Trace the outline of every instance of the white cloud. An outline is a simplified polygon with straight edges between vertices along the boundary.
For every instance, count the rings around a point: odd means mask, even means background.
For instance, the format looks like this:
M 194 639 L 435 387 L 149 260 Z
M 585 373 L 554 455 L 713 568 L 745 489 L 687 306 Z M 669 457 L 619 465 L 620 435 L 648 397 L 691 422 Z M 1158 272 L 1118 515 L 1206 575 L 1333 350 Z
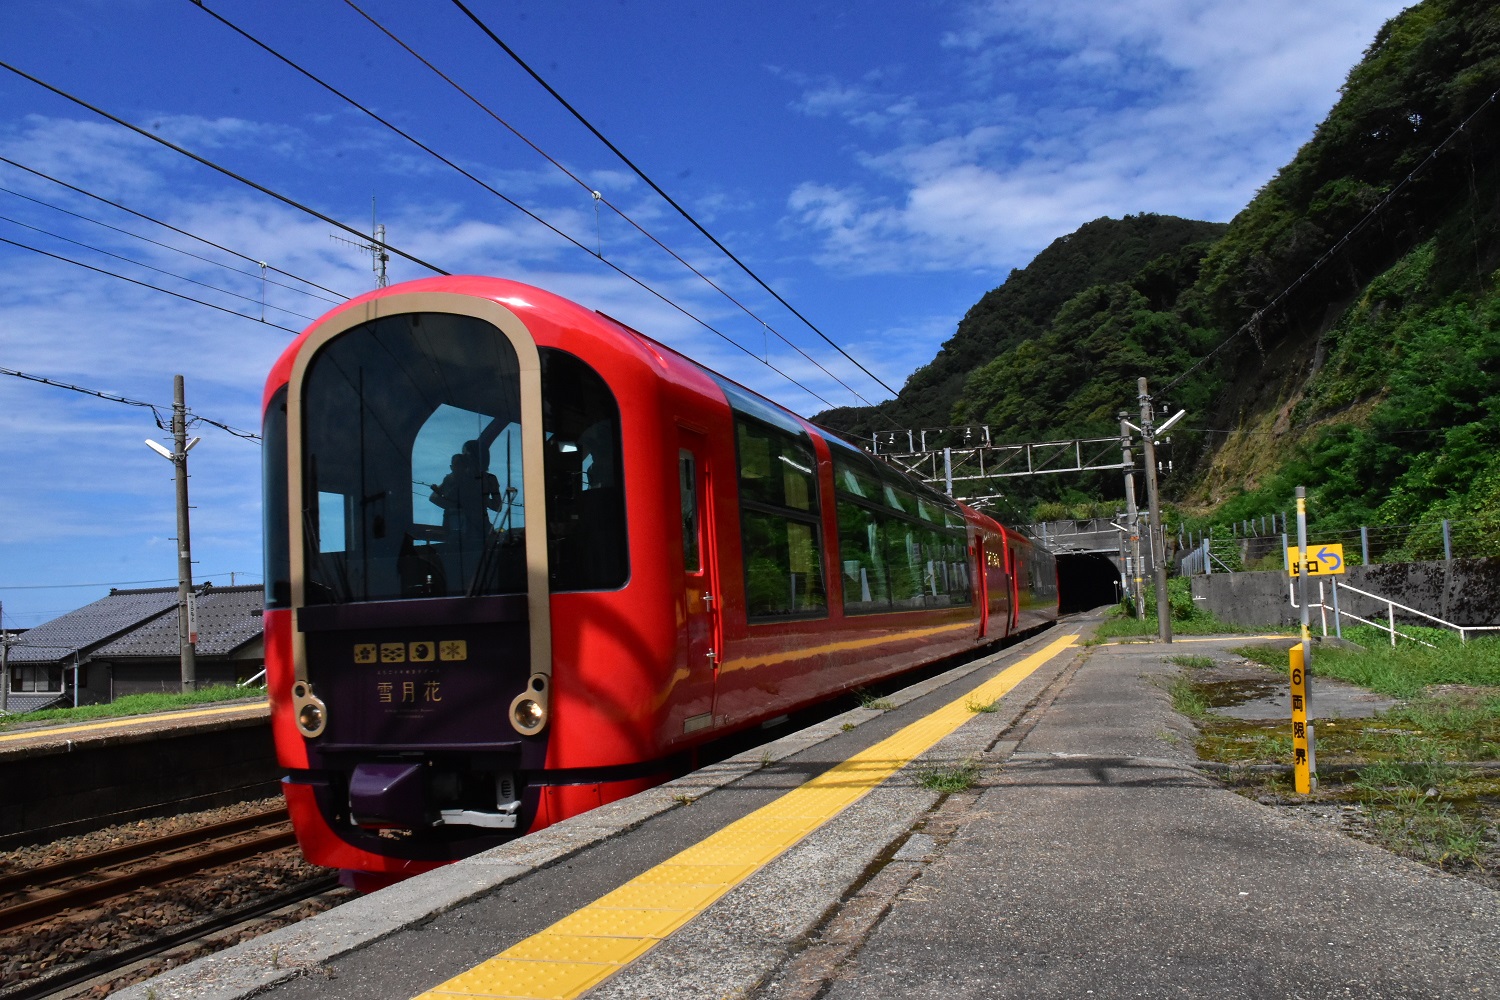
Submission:
M 963 80 L 945 95 L 912 95 L 892 105 L 912 117 L 907 141 L 883 148 L 866 142 L 858 158 L 867 180 L 809 181 L 795 188 L 787 201 L 793 224 L 823 233 L 822 264 L 855 272 L 965 268 L 995 270 L 1020 265 L 1051 240 L 1098 216 L 1153 212 L 1227 221 L 1294 152 L 1337 97 L 1338 88 L 1382 22 L 1402 7 L 1398 0 L 1228 5 L 1202 0 L 1167 0 L 1146 4 L 1023 3 L 997 0 L 970 8 L 942 41 L 952 60 L 950 74 Z M 797 106 L 827 114 L 837 108 L 851 125 L 860 122 L 860 88 L 819 80 Z

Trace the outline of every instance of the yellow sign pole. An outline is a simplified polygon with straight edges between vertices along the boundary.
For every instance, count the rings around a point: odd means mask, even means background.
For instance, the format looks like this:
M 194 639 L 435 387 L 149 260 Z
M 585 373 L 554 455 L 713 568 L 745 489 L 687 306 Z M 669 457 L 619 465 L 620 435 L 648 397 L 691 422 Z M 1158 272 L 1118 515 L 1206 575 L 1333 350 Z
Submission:
M 1316 776 L 1312 761 L 1312 728 L 1307 719 L 1307 680 L 1304 659 L 1304 645 L 1298 644 L 1290 648 L 1290 676 L 1291 712 L 1293 733 L 1295 789 L 1300 794 L 1310 794 L 1316 786 Z
M 1291 650 L 1291 694 L 1294 737 L 1294 764 L 1297 792 L 1308 795 L 1316 786 L 1315 735 L 1310 718 L 1310 685 L 1309 676 L 1312 666 L 1308 581 L 1311 569 L 1306 558 L 1299 558 L 1297 565 L 1298 597 L 1300 608 L 1301 644 Z M 1299 556 L 1308 552 L 1305 486 L 1295 489 Z

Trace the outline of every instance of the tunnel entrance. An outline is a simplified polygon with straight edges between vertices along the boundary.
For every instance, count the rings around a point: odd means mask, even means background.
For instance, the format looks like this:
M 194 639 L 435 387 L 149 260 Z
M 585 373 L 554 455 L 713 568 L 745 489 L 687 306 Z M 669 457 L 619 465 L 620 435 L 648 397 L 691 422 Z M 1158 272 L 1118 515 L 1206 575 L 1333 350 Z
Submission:
M 1060 613 L 1065 614 L 1088 610 L 1103 605 L 1117 603 L 1120 599 L 1119 585 L 1120 571 L 1108 556 L 1100 553 L 1079 553 L 1075 554 L 1058 554 L 1057 559 Z

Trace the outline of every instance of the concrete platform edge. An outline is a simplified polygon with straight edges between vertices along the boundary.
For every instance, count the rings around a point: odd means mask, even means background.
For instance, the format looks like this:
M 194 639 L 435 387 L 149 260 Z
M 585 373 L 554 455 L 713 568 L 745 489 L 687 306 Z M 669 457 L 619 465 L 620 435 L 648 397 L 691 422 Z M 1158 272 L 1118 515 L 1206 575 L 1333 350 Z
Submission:
M 587 848 L 626 833 L 654 817 L 728 785 L 753 772 L 841 734 L 846 723 L 856 726 L 885 714 L 883 710 L 856 708 L 764 745 L 501 846 L 352 901 L 314 917 L 194 961 L 113 994 L 123 1000 L 237 1000 L 256 995 L 455 908 L 534 871 L 556 864 Z M 993 664 L 997 659 L 1031 652 L 1060 634 L 1055 627 L 895 692 L 885 699 L 899 707 Z M 942 755 L 960 734 L 954 734 L 921 759 Z M 893 840 L 887 839 L 869 860 L 873 861 Z M 959 733 L 975 730 L 972 719 Z M 1007 726 L 1017 719 L 1001 712 Z M 912 826 L 908 821 L 896 838 Z

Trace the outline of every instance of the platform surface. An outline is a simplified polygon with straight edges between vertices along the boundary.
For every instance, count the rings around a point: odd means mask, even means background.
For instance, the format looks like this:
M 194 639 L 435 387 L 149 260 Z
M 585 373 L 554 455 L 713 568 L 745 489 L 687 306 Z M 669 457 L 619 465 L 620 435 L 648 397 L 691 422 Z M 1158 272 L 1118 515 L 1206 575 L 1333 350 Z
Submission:
M 1173 654 L 1222 655 L 1244 637 L 1171 644 L 1067 645 L 1058 636 L 1089 636 L 1092 622 L 1075 619 L 1020 645 L 892 696 L 893 710 L 860 709 L 683 779 L 373 895 L 117 994 L 128 997 L 418 997 L 944 997 L 1500 997 L 1500 897 L 1490 890 L 1441 874 L 1227 792 L 1192 768 L 1191 727 L 1172 711 L 1165 689 Z M 955 730 L 800 833 L 788 835 L 786 815 L 814 816 L 804 797 L 843 795 L 861 774 L 890 768 L 910 732 L 967 705 Z M 747 867 L 727 889 L 689 891 L 677 877 L 671 892 L 642 898 L 640 883 L 664 884 L 663 868 L 684 872 L 684 857 L 716 870 L 685 883 L 716 886 L 726 868 Z M 714 858 L 681 854 L 723 841 L 721 831 L 768 805 L 786 814 Z M 977 767 L 978 787 L 948 796 L 924 786 L 919 778 L 963 763 Z M 981 698 L 1008 676 L 1015 681 L 993 712 L 977 711 Z M 559 940 L 576 949 L 559 958 Z
M 218 729 L 233 726 L 260 724 L 269 719 L 269 705 L 263 700 L 214 704 L 146 715 L 115 717 L 76 722 L 59 720 L 23 724 L 0 732 L 0 757 L 8 753 L 63 750 L 87 742 L 147 739 L 177 729 Z

